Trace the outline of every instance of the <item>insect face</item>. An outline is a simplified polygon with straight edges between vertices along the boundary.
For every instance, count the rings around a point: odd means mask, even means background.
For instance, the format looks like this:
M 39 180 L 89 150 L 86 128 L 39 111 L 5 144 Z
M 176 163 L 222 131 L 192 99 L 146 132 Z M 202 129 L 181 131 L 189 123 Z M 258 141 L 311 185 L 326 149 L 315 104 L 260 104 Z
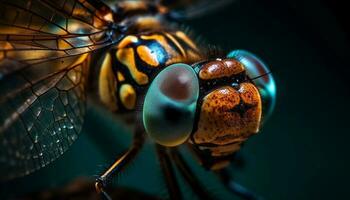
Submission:
M 245 66 L 235 59 L 220 59 L 199 64 L 195 68 L 198 74 L 200 85 L 200 97 L 197 108 L 197 115 L 198 120 L 195 128 L 193 132 L 192 142 L 198 146 L 202 150 L 209 150 L 211 156 L 225 156 L 231 154 L 239 149 L 241 144 L 250 136 L 258 132 L 262 114 L 262 107 L 261 99 L 258 88 L 252 83 L 246 73 Z
M 264 101 L 274 102 L 272 91 L 265 88 L 272 88 L 258 79 L 251 78 L 252 75 L 257 76 L 257 74 L 266 74 L 268 69 L 263 63 L 251 54 L 247 52 L 237 52 L 229 55 L 234 58 L 219 59 L 210 61 L 200 62 L 191 66 L 179 63 L 171 65 L 160 72 L 153 81 L 146 95 L 143 108 L 143 120 L 146 131 L 157 143 L 166 146 L 176 146 L 183 143 L 191 136 L 191 142 L 197 145 L 202 150 L 209 150 L 211 156 L 223 156 L 231 154 L 239 149 L 241 144 L 250 136 L 258 132 L 261 123 L 263 112 L 267 108 L 267 115 L 272 111 L 271 103 L 265 103 Z M 271 74 L 268 80 L 273 81 Z M 263 105 L 270 105 L 270 107 L 263 107 Z

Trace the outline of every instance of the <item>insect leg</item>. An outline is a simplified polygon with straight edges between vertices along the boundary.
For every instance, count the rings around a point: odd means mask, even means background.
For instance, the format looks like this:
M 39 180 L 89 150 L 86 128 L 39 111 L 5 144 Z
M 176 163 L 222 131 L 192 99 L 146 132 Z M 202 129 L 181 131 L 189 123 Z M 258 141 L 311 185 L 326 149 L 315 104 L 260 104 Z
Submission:
M 235 182 L 230 174 L 227 170 L 228 169 L 222 169 L 218 171 L 217 170 L 217 174 L 223 183 L 231 192 L 245 200 L 262 200 L 262 198 L 258 196 L 254 193 L 248 189 L 239 184 Z
M 158 153 L 158 159 L 162 169 L 162 171 L 166 180 L 166 182 L 169 194 L 171 200 L 179 199 L 183 199 L 177 182 L 176 177 L 169 155 L 167 153 L 167 149 L 164 147 L 160 145 L 156 145 L 157 155 Z
M 112 165 L 96 180 L 95 185 L 96 191 L 100 194 L 101 194 L 104 199 L 111 200 L 111 199 L 107 193 L 106 194 L 105 188 L 114 175 L 118 174 L 120 172 L 133 160 L 139 152 L 144 143 L 145 138 L 144 137 L 144 130 L 142 126 L 137 126 L 134 135 L 132 144 L 126 152 L 113 163 L 115 164 Z
M 178 150 L 179 149 L 174 148 L 169 150 L 171 151 L 171 155 L 175 164 L 186 181 L 191 187 L 196 194 L 201 198 L 199 199 L 213 199 L 211 196 L 196 177 Z

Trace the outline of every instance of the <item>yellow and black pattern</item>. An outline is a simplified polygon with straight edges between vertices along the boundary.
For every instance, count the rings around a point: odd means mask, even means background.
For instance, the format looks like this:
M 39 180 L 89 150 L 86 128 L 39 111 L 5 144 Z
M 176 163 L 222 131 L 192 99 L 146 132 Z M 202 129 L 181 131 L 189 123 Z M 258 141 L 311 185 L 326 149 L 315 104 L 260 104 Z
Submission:
M 118 70 L 114 70 L 113 65 L 112 57 L 111 53 L 107 53 L 103 60 L 100 71 L 98 89 L 101 102 L 107 106 L 110 110 L 115 111 L 120 110 L 120 106 L 122 109 L 131 110 L 135 108 L 136 100 L 136 93 L 134 87 L 125 81 L 124 73 Z
M 202 57 L 195 44 L 183 31 L 176 31 L 172 32 L 159 32 L 134 35 L 128 35 L 121 40 L 117 46 L 106 55 L 102 64 L 99 81 L 99 95 L 103 103 L 113 110 L 117 110 L 121 107 L 122 109 L 131 110 L 135 108 L 137 97 L 137 91 L 142 88 L 148 85 L 156 74 L 165 67 L 177 62 L 188 63 L 194 62 L 198 60 Z
M 145 85 L 149 83 L 150 75 L 146 72 L 156 68 L 162 68 L 176 62 L 190 62 L 199 59 L 200 55 L 194 42 L 184 33 L 180 31 L 175 32 L 164 32 L 147 34 L 133 35 L 126 36 L 119 44 L 117 47 L 116 56 L 118 61 L 127 68 L 133 79 L 138 85 Z

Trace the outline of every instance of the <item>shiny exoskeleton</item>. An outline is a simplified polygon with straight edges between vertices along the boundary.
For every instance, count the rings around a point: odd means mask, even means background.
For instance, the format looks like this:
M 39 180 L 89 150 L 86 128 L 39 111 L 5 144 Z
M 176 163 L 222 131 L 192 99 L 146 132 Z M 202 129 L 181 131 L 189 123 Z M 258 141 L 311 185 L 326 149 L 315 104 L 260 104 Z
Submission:
M 144 94 L 157 74 L 165 68 L 175 63 L 185 63 L 190 64 L 205 61 L 192 66 L 197 70 L 200 91 L 193 131 L 189 140 L 194 149 L 209 153 L 216 162 L 211 163 L 209 168 L 217 169 L 226 166 L 230 160 L 229 155 L 239 150 L 240 146 L 249 136 L 258 132 L 262 113 L 261 99 L 258 89 L 250 80 L 246 73 L 244 65 L 236 60 L 227 58 L 210 61 L 206 56 L 206 49 L 200 49 L 200 45 L 188 35 L 176 26 L 171 26 L 167 20 L 159 14 L 164 8 L 159 6 L 157 14 L 153 14 L 144 10 L 148 5 L 141 2 L 129 4 L 124 1 L 117 10 L 126 9 L 124 16 L 127 20 L 132 17 L 137 23 L 130 27 L 131 31 L 122 39 L 116 47 L 109 51 L 104 59 L 100 76 L 100 98 L 109 108 L 117 112 L 126 110 L 133 111 L 140 94 Z M 171 141 L 175 144 L 167 144 L 172 147 L 178 143 Z
M 246 199 L 253 199 L 257 197 L 236 184 L 231 184 L 225 170 L 232 160 L 233 156 L 247 139 L 258 132 L 261 125 L 270 115 L 274 107 L 276 90 L 272 76 L 268 68 L 259 58 L 248 52 L 240 50 L 232 51 L 226 55 L 209 55 L 206 44 L 198 43 L 191 34 L 181 29 L 177 21 L 190 16 L 194 9 L 205 6 L 212 8 L 210 1 L 121 1 L 108 6 L 99 0 L 90 0 L 58 1 L 57 5 L 45 0 L 11 1 L 7 0 L 0 2 L 0 11 L 5 17 L 0 20 L 0 90 L 4 95 L 0 100 L 0 105 L 9 108 L 0 112 L 0 179 L 7 179 L 27 174 L 48 164 L 62 154 L 77 137 L 83 125 L 87 88 L 92 88 L 102 104 L 117 115 L 131 114 L 135 115 L 135 130 L 133 144 L 108 170 L 97 179 L 95 187 L 103 198 L 110 198 L 104 189 L 112 176 L 123 170 L 138 153 L 147 135 L 155 143 L 160 163 L 163 170 L 171 199 L 182 199 L 173 169 L 172 162 L 177 166 L 183 176 L 200 198 L 208 199 L 212 196 L 205 190 L 193 174 L 176 147 L 182 144 L 187 144 L 205 168 L 215 171 L 230 190 Z M 224 6 L 226 0 L 216 2 Z M 17 15 L 6 11 L 13 9 Z M 95 87 L 86 87 L 94 82 Z M 88 82 L 87 76 L 94 78 Z

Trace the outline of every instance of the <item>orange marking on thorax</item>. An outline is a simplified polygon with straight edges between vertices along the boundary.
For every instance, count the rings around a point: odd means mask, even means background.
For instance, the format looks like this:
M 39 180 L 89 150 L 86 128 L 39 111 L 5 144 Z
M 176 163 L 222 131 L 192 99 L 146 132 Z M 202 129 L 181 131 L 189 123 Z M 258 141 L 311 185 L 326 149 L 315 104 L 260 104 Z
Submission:
M 119 71 L 118 70 L 117 75 L 118 81 L 121 82 L 125 80 L 125 78 L 123 74 Z
M 99 89 L 99 96 L 101 101 L 113 111 L 115 111 L 118 109 L 117 106 L 117 99 L 115 95 L 116 88 L 117 86 L 117 82 L 115 79 L 112 68 L 112 61 L 111 56 L 108 52 L 105 57 L 101 66 L 99 78 L 99 85 L 98 83 Z
M 123 84 L 120 89 L 119 94 L 119 96 L 124 107 L 130 110 L 134 108 L 136 103 L 136 93 L 133 87 L 129 84 Z
M 167 33 L 164 34 L 176 45 L 176 46 L 180 51 L 183 56 L 186 56 L 186 54 L 183 48 L 179 43 L 171 34 Z
M 197 50 L 197 47 L 194 43 L 185 33 L 181 31 L 178 31 L 174 34 L 181 39 L 192 48 Z
M 117 48 L 124 48 L 128 45 L 133 43 L 137 43 L 138 42 L 138 38 L 136 36 L 130 35 L 128 36 L 127 36 L 118 44 Z
M 141 39 L 148 40 L 156 40 L 166 51 L 169 55 L 169 57 L 179 57 L 178 51 L 177 53 L 169 44 L 166 40 L 164 36 L 157 34 L 153 34 L 155 35 L 143 35 L 142 34 Z
M 133 48 L 122 48 L 124 49 L 119 49 L 117 52 L 117 59 L 123 64 L 128 67 L 129 70 L 132 76 L 136 82 L 140 85 L 144 85 L 148 83 L 148 76 L 142 72 L 139 71 L 136 66 L 134 52 Z
M 147 46 L 143 45 L 142 45 L 137 47 L 137 52 L 141 59 L 145 62 L 151 66 L 156 67 L 160 64 L 159 63 L 157 59 L 157 55 L 150 49 Z

